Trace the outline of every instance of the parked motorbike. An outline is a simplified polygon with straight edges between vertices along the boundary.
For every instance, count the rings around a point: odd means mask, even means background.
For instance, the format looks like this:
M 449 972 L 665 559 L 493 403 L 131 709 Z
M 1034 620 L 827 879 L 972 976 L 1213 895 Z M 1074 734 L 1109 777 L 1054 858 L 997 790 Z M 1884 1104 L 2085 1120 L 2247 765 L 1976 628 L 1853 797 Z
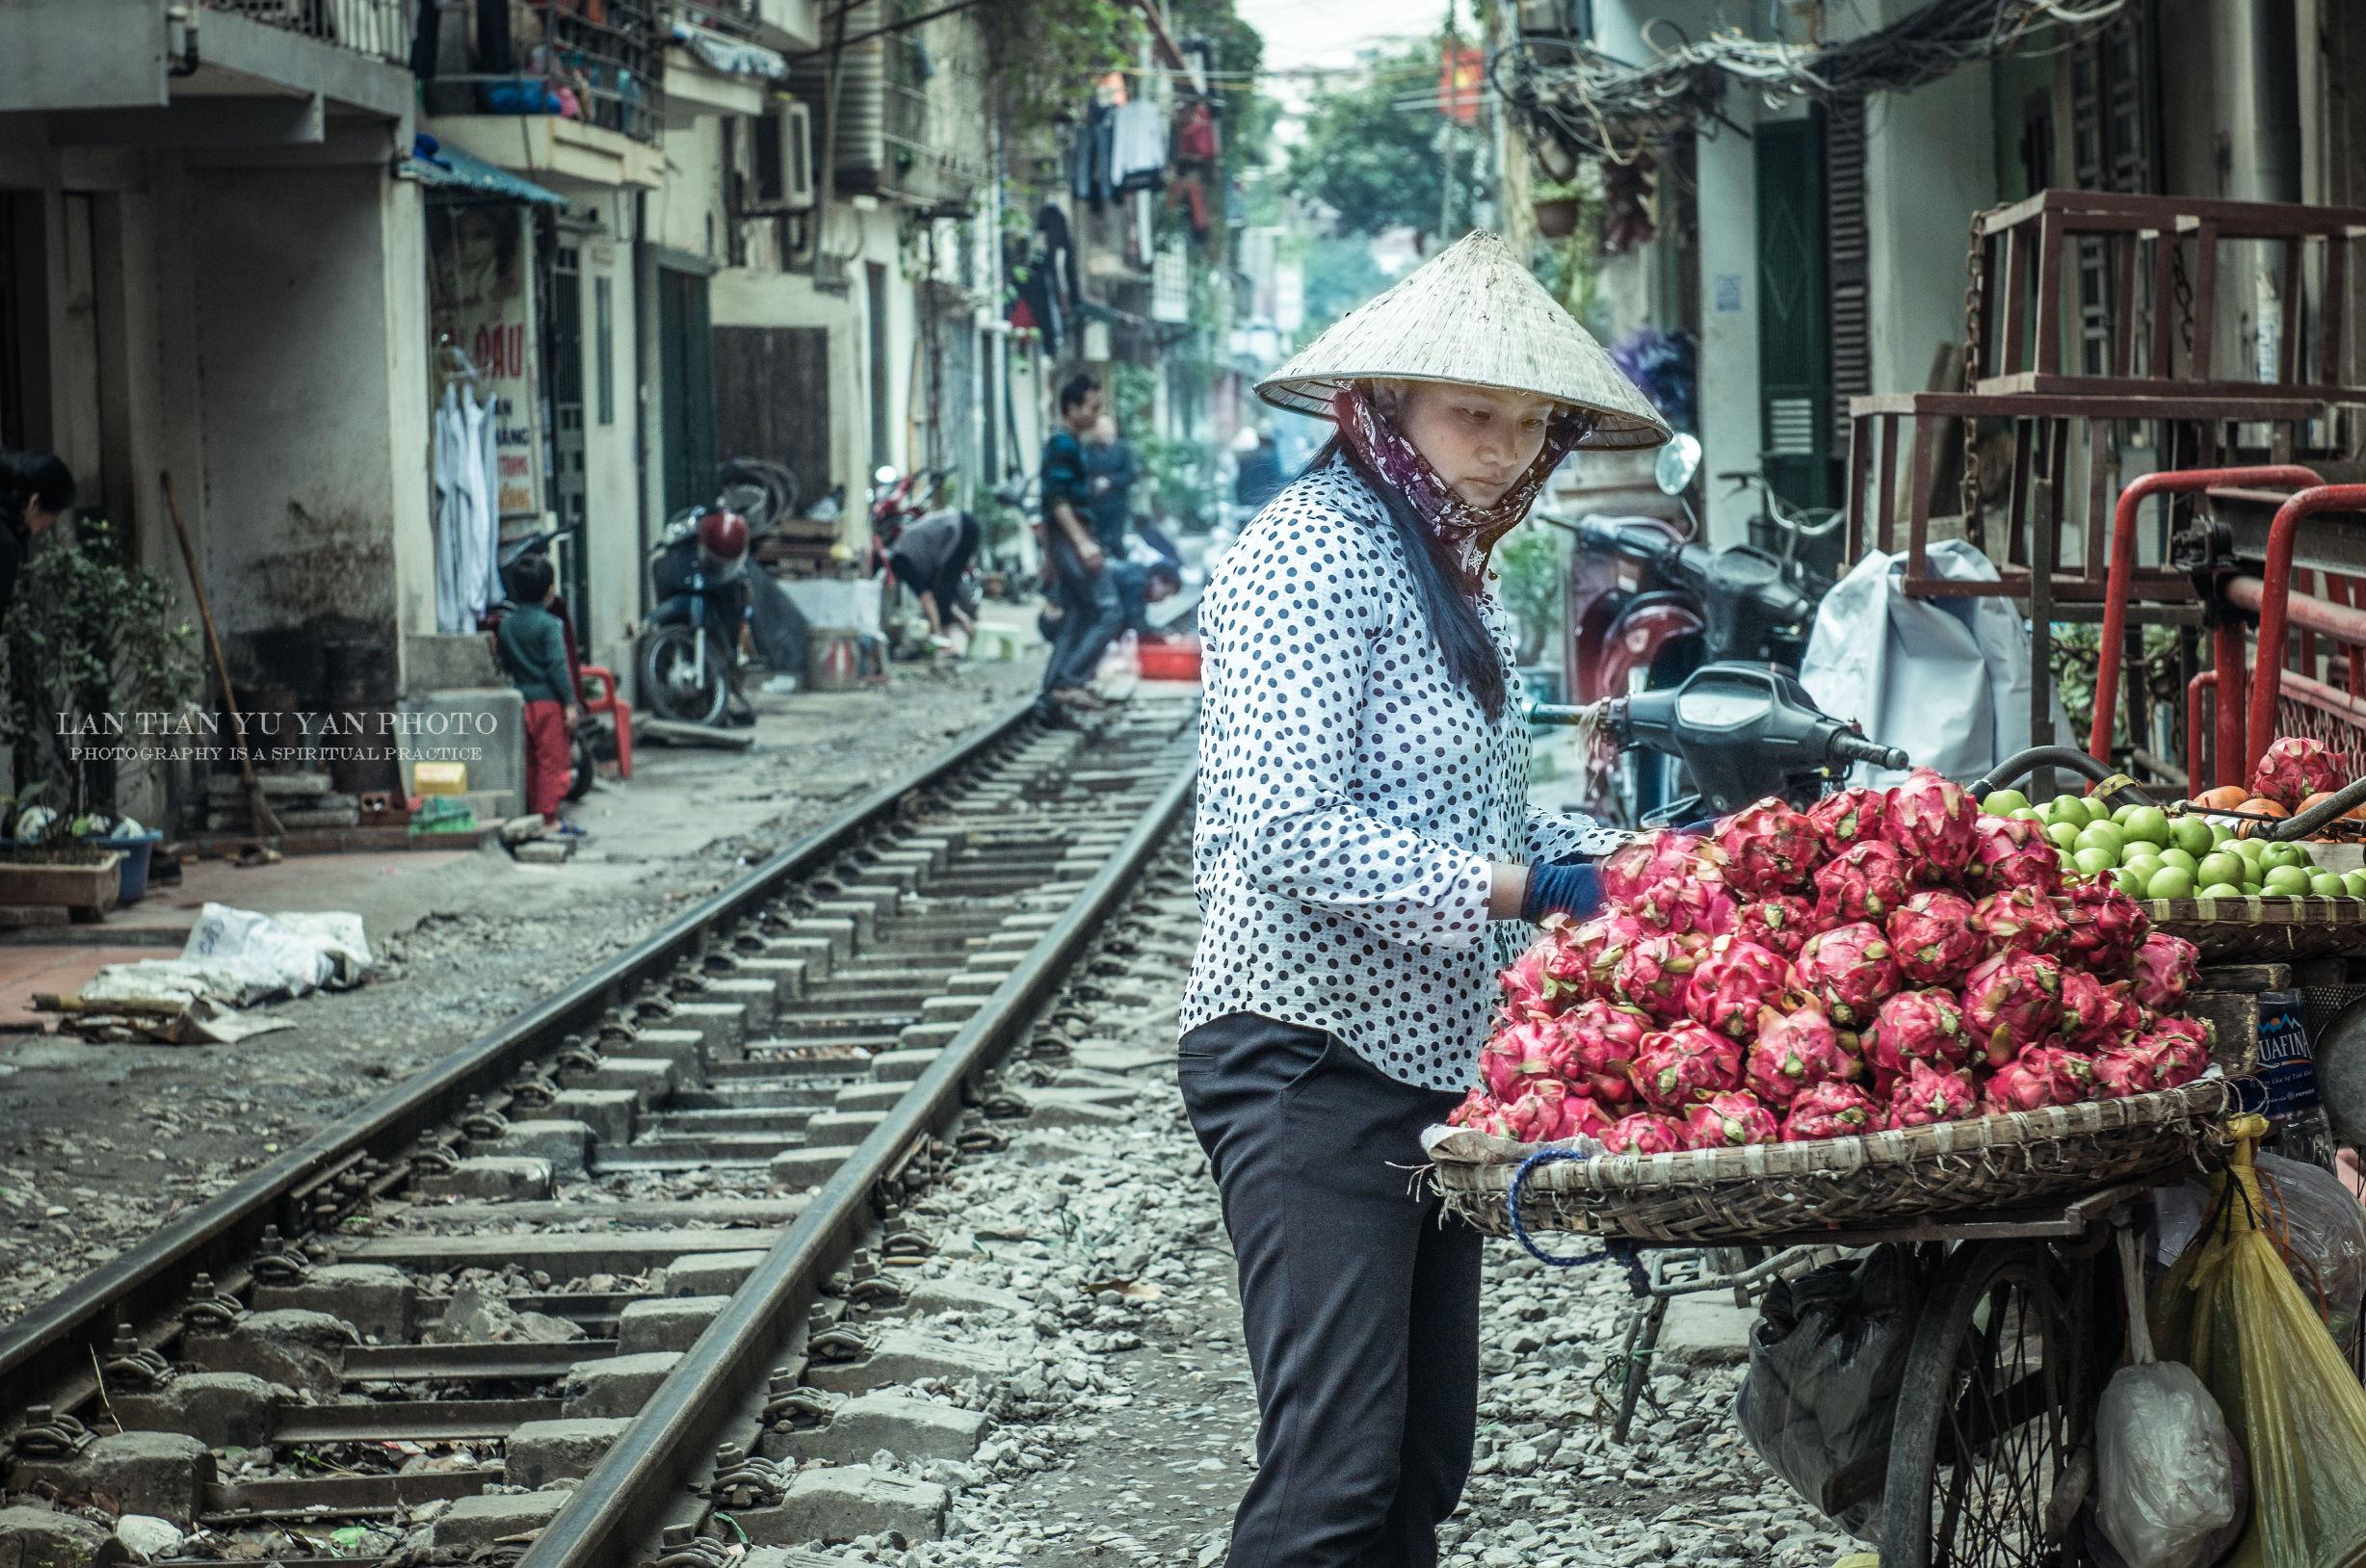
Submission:
M 1777 541 L 1773 547 L 1751 542 L 1715 549 L 1696 541 L 1698 526 L 1687 503 L 1683 523 L 1653 517 L 1586 517 L 1564 526 L 1579 541 L 1569 582 L 1568 694 L 1578 705 L 1679 686 L 1697 668 L 1726 660 L 1796 670 L 1803 656 L 1815 608 L 1831 580 L 1807 565 L 1801 555 L 1837 531 L 1839 513 L 1812 514 L 1788 507 L 1769 489 L 1761 519 L 1752 526 Z M 1598 777 L 1592 803 L 1604 816 L 1631 823 L 1665 803 L 1677 786 L 1672 757 L 1648 751 L 1624 753 Z M 1693 484 L 1702 455 L 1696 438 L 1680 434 L 1662 449 L 1654 476 L 1662 492 L 1681 499 Z
M 648 555 L 658 603 L 636 643 L 640 699 L 659 718 L 685 723 L 753 722 L 753 710 L 739 687 L 740 636 L 749 614 L 748 568 L 751 526 L 741 507 L 760 508 L 765 499 L 752 485 L 732 485 L 715 502 L 683 509 L 672 517 Z
M 1859 761 L 1889 770 L 1909 766 L 1906 752 L 1867 739 L 1853 726 L 1823 713 L 1793 674 L 1760 664 L 1730 661 L 1703 665 L 1673 689 L 1643 692 L 1612 699 L 1602 708 L 1539 704 L 1530 708 L 1532 723 L 1595 725 L 1621 748 L 1643 751 L 1680 765 L 1694 792 L 1643 814 L 1646 826 L 1726 815 L 1767 796 L 1779 796 L 1803 808 L 1831 788 Z

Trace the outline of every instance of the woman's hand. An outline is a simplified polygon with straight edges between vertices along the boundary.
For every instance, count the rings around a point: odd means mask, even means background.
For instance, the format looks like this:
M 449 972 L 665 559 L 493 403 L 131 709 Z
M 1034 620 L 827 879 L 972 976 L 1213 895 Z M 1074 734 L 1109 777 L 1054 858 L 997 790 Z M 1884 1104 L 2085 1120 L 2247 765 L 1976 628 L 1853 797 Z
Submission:
M 1599 869 L 1596 863 L 1571 861 L 1529 867 L 1516 918 L 1533 923 L 1557 912 L 1580 920 L 1590 918 L 1601 907 L 1603 900 Z
M 1492 862 L 1487 903 L 1488 918 L 1495 920 L 1512 920 L 1521 918 L 1531 868 L 1518 863 Z

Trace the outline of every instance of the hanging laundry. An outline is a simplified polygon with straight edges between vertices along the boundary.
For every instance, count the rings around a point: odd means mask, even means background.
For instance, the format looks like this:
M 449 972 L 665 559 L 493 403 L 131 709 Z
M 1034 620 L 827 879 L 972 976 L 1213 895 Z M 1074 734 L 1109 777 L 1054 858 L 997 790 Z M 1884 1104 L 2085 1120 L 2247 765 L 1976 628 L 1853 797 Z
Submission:
M 1097 211 L 1115 196 L 1115 182 L 1112 167 L 1116 111 L 1096 99 L 1088 103 L 1074 141 L 1070 187 L 1072 196 Z
M 1187 163 L 1214 163 L 1220 154 L 1216 114 L 1213 106 L 1204 100 L 1194 102 L 1185 112 L 1177 131 L 1175 150 L 1177 161 Z
M 494 404 L 479 404 L 474 390 L 448 384 L 434 414 L 433 451 L 435 497 L 435 572 L 438 631 L 450 636 L 474 633 L 495 588 L 498 535 L 497 488 L 493 465 Z
M 500 578 L 499 562 L 501 513 L 497 427 L 501 406 L 499 397 L 489 397 L 483 403 L 477 435 L 483 504 L 483 528 L 481 537 L 481 569 L 471 606 L 474 614 L 481 617 L 486 610 L 506 596 L 506 587 Z
M 1197 238 L 1205 238 L 1210 228 L 1210 214 L 1205 186 L 1201 174 L 1191 172 L 1178 175 L 1168 189 L 1165 200 L 1170 208 L 1181 207 L 1186 211 L 1193 235 Z
M 1158 189 L 1163 185 L 1167 157 L 1167 139 L 1164 119 L 1156 103 L 1137 99 L 1115 110 L 1111 164 L 1113 184 L 1119 193 Z

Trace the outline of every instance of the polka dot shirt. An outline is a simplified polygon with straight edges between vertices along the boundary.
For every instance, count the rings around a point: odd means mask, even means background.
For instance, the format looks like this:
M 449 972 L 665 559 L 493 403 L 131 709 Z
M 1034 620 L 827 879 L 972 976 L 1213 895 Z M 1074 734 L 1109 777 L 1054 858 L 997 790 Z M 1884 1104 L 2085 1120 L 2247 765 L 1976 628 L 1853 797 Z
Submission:
M 1515 701 L 1495 720 L 1446 673 L 1420 610 L 1404 550 L 1377 497 L 1343 460 L 1293 482 L 1263 510 L 1212 572 L 1199 610 L 1204 679 L 1194 854 L 1203 930 L 1179 1019 L 1184 1032 L 1231 1012 L 1249 1012 L 1331 1032 L 1395 1080 L 1453 1091 L 1471 1084 L 1495 998 L 1495 975 L 1526 940 L 1526 928 L 1486 919 L 1490 863 L 1608 853 L 1627 836 L 1588 819 L 1554 816 L 1527 808 L 1530 732 Z M 1515 693 L 1506 617 L 1490 591 L 1484 605 Z

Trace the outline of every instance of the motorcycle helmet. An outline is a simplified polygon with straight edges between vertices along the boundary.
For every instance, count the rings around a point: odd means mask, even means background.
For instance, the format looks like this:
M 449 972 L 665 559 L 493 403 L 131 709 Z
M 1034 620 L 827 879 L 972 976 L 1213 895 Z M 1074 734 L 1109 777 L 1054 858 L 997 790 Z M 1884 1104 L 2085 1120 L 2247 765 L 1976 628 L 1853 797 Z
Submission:
M 711 577 L 725 578 L 735 575 L 745 564 L 749 547 L 749 531 L 745 518 L 735 511 L 714 508 L 705 511 L 698 517 L 697 532 L 703 572 Z

